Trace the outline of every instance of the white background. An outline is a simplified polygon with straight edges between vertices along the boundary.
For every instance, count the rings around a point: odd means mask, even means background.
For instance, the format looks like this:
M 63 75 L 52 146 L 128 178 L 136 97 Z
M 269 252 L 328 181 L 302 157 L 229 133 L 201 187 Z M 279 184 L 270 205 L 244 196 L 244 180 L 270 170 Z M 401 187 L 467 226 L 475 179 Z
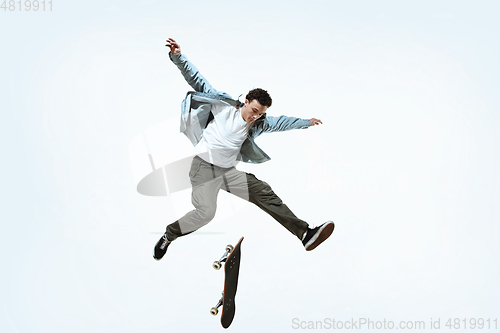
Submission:
M 152 1 L 72 1 L 52 0 L 52 11 L 0 11 L 0 106 L 2 117 L 2 199 L 0 332 L 220 332 L 220 322 L 208 313 L 221 294 L 224 273 L 212 270 L 211 263 L 220 257 L 226 245 L 245 236 L 233 332 L 296 332 L 292 320 L 310 321 L 359 319 L 426 322 L 440 318 L 442 331 L 448 318 L 500 318 L 499 255 L 500 152 L 498 10 L 498 1 Z M 179 116 L 181 101 L 189 88 L 175 66 L 169 61 L 164 39 L 174 37 L 187 55 L 216 88 L 236 97 L 255 87 L 267 88 L 274 100 L 268 114 L 322 119 L 323 124 L 309 129 L 262 136 L 256 141 L 273 159 L 266 164 L 238 166 L 267 181 L 296 215 L 316 226 L 330 218 L 337 224 L 332 238 L 312 252 L 305 252 L 299 241 L 270 217 L 249 203 L 235 210 L 220 203 L 218 215 L 207 227 L 172 244 L 163 260 L 156 262 L 150 252 L 167 225 L 189 210 L 189 190 L 174 197 L 146 197 L 137 193 L 129 146 L 132 140 L 150 127 Z M 177 143 L 165 142 L 166 151 Z M 188 140 L 177 132 L 176 140 Z

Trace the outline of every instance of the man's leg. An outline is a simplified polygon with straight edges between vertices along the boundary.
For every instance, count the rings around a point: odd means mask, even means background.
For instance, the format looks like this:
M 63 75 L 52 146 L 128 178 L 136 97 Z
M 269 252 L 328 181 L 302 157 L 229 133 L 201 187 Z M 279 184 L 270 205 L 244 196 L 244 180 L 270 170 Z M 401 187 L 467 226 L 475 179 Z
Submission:
M 218 193 L 223 184 L 223 180 L 219 173 L 215 173 L 212 166 L 198 157 L 194 157 L 189 175 L 192 183 L 192 203 L 195 209 L 187 213 L 177 221 L 167 226 L 166 234 L 169 240 L 172 241 L 179 237 L 193 232 L 210 222 L 214 218 L 216 210 L 216 205 Z
M 205 162 L 198 157 L 194 157 L 189 174 L 192 185 L 192 203 L 196 209 L 189 212 L 177 221 L 167 226 L 165 233 L 156 244 L 153 253 L 154 259 L 159 260 L 164 256 L 170 243 L 177 238 L 193 232 L 210 222 L 215 215 L 217 196 L 223 182 L 222 176 L 218 178 L 210 164 Z
M 296 217 L 293 213 L 274 192 L 267 183 L 256 178 L 253 174 L 240 171 L 234 168 L 225 175 L 228 180 L 229 192 L 243 199 L 251 202 L 270 215 L 287 229 L 301 240 L 308 229 L 308 223 Z M 227 188 L 221 187 L 225 190 Z
M 269 214 L 292 233 L 297 236 L 304 246 L 307 252 L 314 249 L 328 238 L 332 233 L 335 226 L 332 221 L 328 221 L 314 228 L 310 228 L 306 222 L 296 217 L 291 211 L 274 192 L 267 183 L 258 179 L 253 174 L 245 173 L 235 170 L 227 174 L 235 176 L 230 177 L 229 188 L 230 192 L 247 200 L 253 203 Z M 245 177 L 247 183 L 246 187 L 247 194 L 242 190 Z M 236 192 L 234 188 L 239 189 Z

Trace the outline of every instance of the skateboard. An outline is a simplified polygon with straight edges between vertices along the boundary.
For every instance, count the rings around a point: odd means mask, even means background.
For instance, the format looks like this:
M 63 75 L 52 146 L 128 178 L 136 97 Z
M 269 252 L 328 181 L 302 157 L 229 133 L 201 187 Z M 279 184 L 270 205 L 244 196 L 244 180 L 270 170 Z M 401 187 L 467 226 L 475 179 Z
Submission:
M 216 306 L 212 307 L 211 314 L 215 316 L 218 314 L 218 308 L 222 305 L 221 323 L 224 328 L 228 328 L 231 324 L 234 318 L 235 312 L 235 298 L 237 289 L 239 272 L 241 255 L 241 244 L 244 238 L 242 236 L 235 247 L 231 245 L 226 245 L 226 250 L 222 257 L 212 265 L 214 269 L 219 270 L 221 267 L 223 262 L 225 262 L 224 267 L 225 276 L 224 283 L 224 289 L 222 293 L 222 296 Z

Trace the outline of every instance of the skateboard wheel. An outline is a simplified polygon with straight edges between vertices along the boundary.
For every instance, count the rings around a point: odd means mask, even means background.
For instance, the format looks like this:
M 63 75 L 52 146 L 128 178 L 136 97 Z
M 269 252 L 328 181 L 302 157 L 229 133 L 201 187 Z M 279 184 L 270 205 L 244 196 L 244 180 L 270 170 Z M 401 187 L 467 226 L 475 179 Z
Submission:
M 226 251 L 228 251 L 232 252 L 234 248 L 233 247 L 233 246 L 229 244 L 229 245 L 226 246 Z
M 212 266 L 213 266 L 214 269 L 219 270 L 221 267 L 221 263 L 219 261 L 215 261 Z
M 212 307 L 210 311 L 210 313 L 214 316 L 216 316 L 218 313 L 218 309 L 214 307 Z

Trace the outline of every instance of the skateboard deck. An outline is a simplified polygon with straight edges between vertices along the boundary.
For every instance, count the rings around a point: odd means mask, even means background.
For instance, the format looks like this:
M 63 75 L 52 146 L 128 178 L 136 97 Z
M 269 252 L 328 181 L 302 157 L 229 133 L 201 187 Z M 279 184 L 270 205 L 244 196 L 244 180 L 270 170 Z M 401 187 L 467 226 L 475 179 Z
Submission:
M 224 328 L 228 328 L 231 324 L 235 315 L 235 296 L 236 296 L 239 273 L 241 254 L 241 243 L 244 237 L 241 237 L 237 244 L 229 256 L 225 264 L 224 268 L 225 274 L 224 287 L 223 304 L 223 308 L 221 316 L 221 323 Z
M 224 268 L 225 275 L 223 295 L 217 307 L 222 306 L 221 323 L 222 327 L 227 328 L 231 325 L 235 315 L 235 299 L 238 283 L 241 254 L 241 244 L 244 238 L 242 236 L 234 248 L 233 249 L 229 244 L 226 250 L 232 248 L 226 260 L 225 255 L 220 261 L 214 262 L 214 269 L 220 269 L 220 263 L 225 261 Z M 218 314 L 215 306 L 211 311 L 214 315 Z

